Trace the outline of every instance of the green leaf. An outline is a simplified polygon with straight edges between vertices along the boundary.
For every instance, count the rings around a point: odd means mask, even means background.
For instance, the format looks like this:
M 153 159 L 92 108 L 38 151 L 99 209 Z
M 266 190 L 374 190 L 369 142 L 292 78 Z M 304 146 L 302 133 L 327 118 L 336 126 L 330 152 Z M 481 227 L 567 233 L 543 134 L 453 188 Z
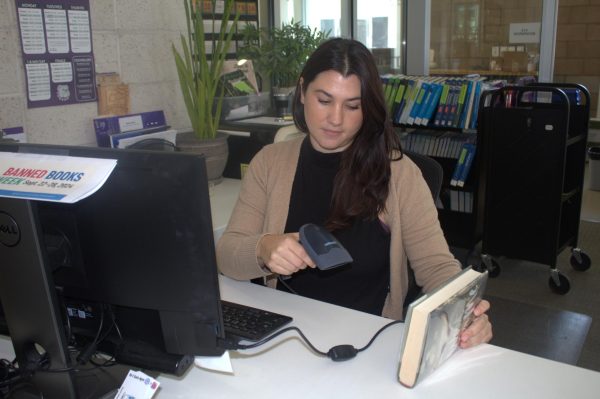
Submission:
M 222 107 L 222 89 L 217 93 L 218 80 L 239 19 L 237 12 L 229 25 L 228 21 L 235 9 L 235 0 L 225 0 L 224 11 L 220 19 L 221 27 L 216 39 L 213 39 L 212 62 L 208 59 L 206 52 L 203 9 L 201 1 L 191 0 L 183 0 L 186 15 L 187 33 L 187 38 L 182 34 L 180 39 L 182 49 L 180 53 L 173 43 L 172 48 L 182 94 L 191 125 L 197 137 L 204 139 L 215 137 L 219 124 Z M 217 1 L 212 0 L 212 15 L 215 15 L 214 11 Z M 212 18 L 213 28 L 216 22 Z

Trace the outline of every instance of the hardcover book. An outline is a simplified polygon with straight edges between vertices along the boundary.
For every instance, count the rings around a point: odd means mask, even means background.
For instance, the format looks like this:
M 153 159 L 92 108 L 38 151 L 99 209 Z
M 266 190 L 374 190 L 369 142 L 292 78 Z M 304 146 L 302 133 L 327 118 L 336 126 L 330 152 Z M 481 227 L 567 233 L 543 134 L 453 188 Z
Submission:
M 410 304 L 405 321 L 404 336 L 398 374 L 399 382 L 405 386 L 412 387 L 429 375 L 448 359 L 458 348 L 459 333 L 470 324 L 473 318 L 473 310 L 480 300 L 483 294 L 487 280 L 487 271 L 481 274 L 469 267 L 463 270 L 436 290 L 424 296 Z

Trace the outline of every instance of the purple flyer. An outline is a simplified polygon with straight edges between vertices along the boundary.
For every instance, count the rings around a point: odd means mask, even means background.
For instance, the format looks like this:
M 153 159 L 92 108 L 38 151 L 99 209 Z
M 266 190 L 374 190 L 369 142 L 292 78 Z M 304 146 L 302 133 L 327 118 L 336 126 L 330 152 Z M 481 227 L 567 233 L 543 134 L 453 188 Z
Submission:
M 68 0 L 38 1 L 15 0 L 25 72 L 28 108 L 73 104 L 97 100 L 91 29 L 89 0 Z

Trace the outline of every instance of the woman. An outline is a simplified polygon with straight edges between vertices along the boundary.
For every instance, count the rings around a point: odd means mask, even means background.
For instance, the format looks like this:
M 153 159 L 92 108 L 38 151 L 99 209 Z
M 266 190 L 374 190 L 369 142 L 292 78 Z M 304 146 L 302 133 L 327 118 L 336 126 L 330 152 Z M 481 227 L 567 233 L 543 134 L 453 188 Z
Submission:
M 460 270 L 460 266 L 450 252 L 439 223 L 431 194 L 417 166 L 402 154 L 400 143 L 387 115 L 380 78 L 371 54 L 359 41 L 337 38 L 323 43 L 309 58 L 298 81 L 294 101 L 294 122 L 307 137 L 266 146 L 253 159 L 244 178 L 239 198 L 226 230 L 217 247 L 217 259 L 221 272 L 237 280 L 264 277 L 269 285 L 320 300 L 400 320 L 408 285 L 408 267 L 412 267 L 417 282 L 425 292 L 431 291 Z M 306 223 L 325 225 L 350 252 L 354 260 L 352 264 L 327 271 L 319 271 L 298 240 L 299 227 Z M 491 326 L 485 314 L 490 304 L 483 300 L 475 311 L 476 319 L 461 335 L 461 347 L 467 347 L 491 340 Z

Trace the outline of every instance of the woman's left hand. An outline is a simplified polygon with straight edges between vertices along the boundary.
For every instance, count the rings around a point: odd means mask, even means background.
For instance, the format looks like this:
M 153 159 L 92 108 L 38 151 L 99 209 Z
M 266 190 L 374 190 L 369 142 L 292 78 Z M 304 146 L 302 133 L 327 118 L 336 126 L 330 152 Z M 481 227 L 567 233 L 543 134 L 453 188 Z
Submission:
M 459 337 L 459 344 L 461 348 L 469 348 L 480 344 L 489 342 L 492 337 L 492 327 L 490 322 L 486 313 L 490 308 L 490 303 L 486 300 L 481 300 L 474 310 L 474 318 L 471 324 L 466 329 L 462 331 Z

